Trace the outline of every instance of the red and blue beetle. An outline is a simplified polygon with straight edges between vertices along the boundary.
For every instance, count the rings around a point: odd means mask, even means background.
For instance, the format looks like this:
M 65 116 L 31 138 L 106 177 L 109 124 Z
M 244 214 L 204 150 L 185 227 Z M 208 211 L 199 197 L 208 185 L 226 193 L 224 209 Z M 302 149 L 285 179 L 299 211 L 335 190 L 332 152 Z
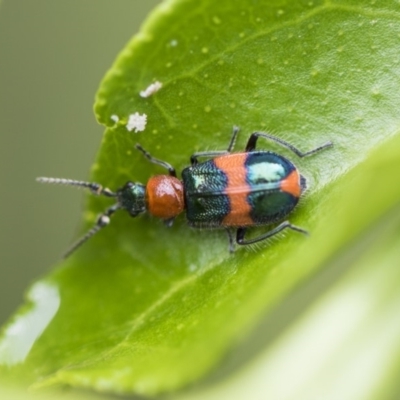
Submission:
M 182 179 L 177 178 L 175 169 L 167 162 L 154 158 L 137 143 L 136 147 L 151 162 L 167 169 L 169 175 L 156 175 L 150 178 L 146 184 L 128 182 L 115 193 L 97 183 L 58 178 L 37 178 L 39 182 L 69 185 L 86 188 L 95 194 L 115 198 L 117 202 L 99 216 L 95 225 L 66 252 L 65 258 L 102 228 L 109 224 L 111 214 L 120 209 L 125 209 L 133 218 L 146 211 L 163 220 L 168 226 L 172 225 L 176 216 L 185 211 L 188 224 L 195 228 L 225 228 L 229 234 L 230 251 L 235 250 L 231 229 L 236 228 L 236 243 L 241 246 L 258 242 L 271 237 L 287 228 L 303 233 L 308 232 L 292 224 L 285 219 L 297 204 L 306 187 L 306 180 L 292 162 L 280 155 L 270 151 L 256 150 L 257 139 L 261 137 L 275 142 L 293 152 L 299 157 L 306 157 L 332 146 L 332 142 L 328 142 L 314 149 L 304 153 L 286 141 L 263 132 L 255 132 L 250 135 L 244 152 L 232 153 L 239 129 L 235 127 L 227 150 L 219 151 L 199 152 L 192 155 L 190 159 L 192 165 L 182 170 Z M 245 239 L 247 229 L 252 226 L 274 224 L 284 221 L 262 235 L 249 239 Z M 210 158 L 203 162 L 199 162 L 199 158 Z

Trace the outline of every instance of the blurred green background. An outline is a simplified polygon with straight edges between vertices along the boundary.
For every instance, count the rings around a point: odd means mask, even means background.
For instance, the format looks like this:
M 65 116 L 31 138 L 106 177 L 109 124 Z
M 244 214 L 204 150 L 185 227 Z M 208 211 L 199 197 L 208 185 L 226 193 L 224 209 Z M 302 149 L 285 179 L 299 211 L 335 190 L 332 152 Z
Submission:
M 0 6 L 0 176 L 2 187 L 0 221 L 1 228 L 0 253 L 0 326 L 7 319 L 22 301 L 24 291 L 31 282 L 50 269 L 70 243 L 80 222 L 83 197 L 82 192 L 68 188 L 41 185 L 35 182 L 36 176 L 51 176 L 87 180 L 90 168 L 100 144 L 103 128 L 96 123 L 92 109 L 94 95 L 101 79 L 112 63 L 116 55 L 139 28 L 146 15 L 161 0 L 67 0 L 3 0 Z

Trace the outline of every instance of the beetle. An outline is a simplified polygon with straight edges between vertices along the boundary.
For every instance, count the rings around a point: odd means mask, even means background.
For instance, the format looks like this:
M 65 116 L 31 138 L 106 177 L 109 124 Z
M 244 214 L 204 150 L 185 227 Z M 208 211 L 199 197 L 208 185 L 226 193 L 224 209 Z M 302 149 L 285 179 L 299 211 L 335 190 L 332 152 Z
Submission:
M 182 170 L 182 178 L 178 180 L 175 168 L 168 163 L 153 157 L 139 143 L 135 146 L 149 161 L 166 169 L 168 174 L 151 176 L 146 185 L 129 181 L 115 192 L 97 183 L 58 178 L 38 177 L 38 182 L 75 186 L 88 189 L 94 194 L 113 198 L 117 201 L 99 216 L 94 226 L 65 253 L 64 257 L 68 256 L 95 234 L 110 223 L 110 218 L 117 210 L 124 209 L 133 217 L 146 212 L 163 220 L 170 227 L 177 215 L 186 211 L 186 218 L 189 225 L 195 228 L 225 228 L 228 233 L 231 253 L 235 250 L 231 229 L 236 228 L 236 244 L 241 245 L 248 245 L 267 239 L 286 229 L 290 229 L 307 235 L 307 231 L 290 223 L 286 218 L 292 212 L 306 188 L 306 179 L 289 159 L 271 151 L 256 150 L 256 145 L 259 138 L 270 140 L 286 148 L 302 159 L 334 145 L 330 141 L 307 152 L 302 152 L 290 143 L 264 132 L 254 132 L 250 135 L 244 152 L 232 153 L 239 130 L 235 125 L 227 150 L 199 152 L 193 154 L 190 158 L 191 165 Z M 249 227 L 274 224 L 281 222 L 272 229 L 254 238 L 245 239 L 246 232 Z M 210 158 L 200 163 L 199 158 Z

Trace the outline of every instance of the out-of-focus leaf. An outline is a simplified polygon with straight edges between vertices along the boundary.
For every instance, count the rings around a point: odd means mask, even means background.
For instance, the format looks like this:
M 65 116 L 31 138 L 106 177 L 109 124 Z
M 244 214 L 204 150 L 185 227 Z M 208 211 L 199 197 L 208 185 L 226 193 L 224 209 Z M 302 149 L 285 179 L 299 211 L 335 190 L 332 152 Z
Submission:
M 107 391 L 152 394 L 180 388 L 212 371 L 230 348 L 247 334 L 261 316 L 285 299 L 297 285 L 314 275 L 400 199 L 400 188 L 395 167 L 378 169 L 388 161 L 398 165 L 399 143 L 400 67 L 398 46 L 400 5 L 387 1 L 364 4 L 352 1 L 209 1 L 170 0 L 163 3 L 153 12 L 139 34 L 127 45 L 101 84 L 95 107 L 97 119 L 107 127 L 100 152 L 93 168 L 92 179 L 114 190 L 129 180 L 145 182 L 152 174 L 164 172 L 160 167 L 149 163 L 133 147 L 138 141 L 156 157 L 168 161 L 179 170 L 188 164 L 189 156 L 196 151 L 226 148 L 234 123 L 243 129 L 236 148 L 243 149 L 249 133 L 255 130 L 267 130 L 306 151 L 331 139 L 335 147 L 308 159 L 297 160 L 294 154 L 261 140 L 258 147 L 272 149 L 292 158 L 309 181 L 308 195 L 289 220 L 312 231 L 309 239 L 292 232 L 230 256 L 225 233 L 190 230 L 181 218 L 169 230 L 147 215 L 133 220 L 122 212 L 114 217 L 111 225 L 98 234 L 30 290 L 31 301 L 5 327 L 0 346 L 1 375 L 16 379 L 22 377 L 37 387 L 55 384 L 67 384 Z M 110 202 L 106 199 L 91 198 L 85 216 L 87 229 Z M 139 134 L 127 132 L 128 116 L 136 112 L 147 115 L 148 121 L 145 131 Z M 145 100 L 138 93 L 156 80 L 163 84 L 161 90 Z M 373 149 L 392 139 L 385 152 L 372 158 Z M 357 166 L 360 178 L 354 186 L 351 171 Z M 255 234 L 269 228 L 259 228 Z

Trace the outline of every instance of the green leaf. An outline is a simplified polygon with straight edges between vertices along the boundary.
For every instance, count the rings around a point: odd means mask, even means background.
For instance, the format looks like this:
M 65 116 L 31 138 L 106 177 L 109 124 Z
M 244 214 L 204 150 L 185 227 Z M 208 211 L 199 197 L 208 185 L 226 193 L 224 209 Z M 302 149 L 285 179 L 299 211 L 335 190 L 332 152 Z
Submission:
M 327 264 L 322 272 L 292 295 L 285 303 L 280 305 L 268 319 L 272 321 L 283 313 L 285 319 L 292 317 L 291 325 L 279 335 L 271 335 L 271 323 L 264 323 L 241 345 L 246 355 L 252 347 L 254 355 L 243 367 L 237 370 L 230 365 L 230 373 L 223 385 L 214 385 L 179 396 L 180 400 L 213 399 L 243 399 L 251 392 L 254 400 L 269 398 L 285 400 L 293 399 L 393 399 L 399 397 L 400 325 L 400 294 L 398 288 L 400 280 L 400 203 L 371 228 L 363 234 L 331 262 Z M 310 295 L 317 292 L 311 303 Z M 356 182 L 361 178 L 352 174 Z
M 0 348 L 1 374 L 12 379 L 23 379 L 37 387 L 60 384 L 117 392 L 131 392 L 149 395 L 180 388 L 214 370 L 226 354 L 254 328 L 261 317 L 281 305 L 300 284 L 309 280 L 347 248 L 399 201 L 398 168 L 400 160 L 399 110 L 400 100 L 400 62 L 398 49 L 400 6 L 386 0 L 363 5 L 353 1 L 271 1 L 267 2 L 170 0 L 163 3 L 153 12 L 138 35 L 128 44 L 102 82 L 95 104 L 97 119 L 107 127 L 100 152 L 93 168 L 92 179 L 114 190 L 129 180 L 145 182 L 152 174 L 163 173 L 160 167 L 149 163 L 133 146 L 138 141 L 157 158 L 168 161 L 179 171 L 188 164 L 191 153 L 209 149 L 226 149 L 233 125 L 239 125 L 242 132 L 235 149 L 243 149 L 249 134 L 256 130 L 266 130 L 306 151 L 331 139 L 335 147 L 308 159 L 298 160 L 284 149 L 261 141 L 258 147 L 271 149 L 292 158 L 309 181 L 308 195 L 290 218 L 292 222 L 311 231 L 310 239 L 290 231 L 276 239 L 229 254 L 226 236 L 222 231 L 197 231 L 189 229 L 181 217 L 170 230 L 153 218 L 145 216 L 133 220 L 122 212 L 115 215 L 111 225 L 99 233 L 44 279 L 31 287 L 29 303 L 5 326 Z M 84 232 L 110 203 L 107 199 L 90 197 L 86 213 Z M 130 113 L 147 114 L 148 121 L 145 131 L 139 134 L 128 132 L 126 126 Z M 163 87 L 145 100 L 138 94 L 154 81 L 160 81 Z M 254 236 L 269 228 L 255 229 Z

